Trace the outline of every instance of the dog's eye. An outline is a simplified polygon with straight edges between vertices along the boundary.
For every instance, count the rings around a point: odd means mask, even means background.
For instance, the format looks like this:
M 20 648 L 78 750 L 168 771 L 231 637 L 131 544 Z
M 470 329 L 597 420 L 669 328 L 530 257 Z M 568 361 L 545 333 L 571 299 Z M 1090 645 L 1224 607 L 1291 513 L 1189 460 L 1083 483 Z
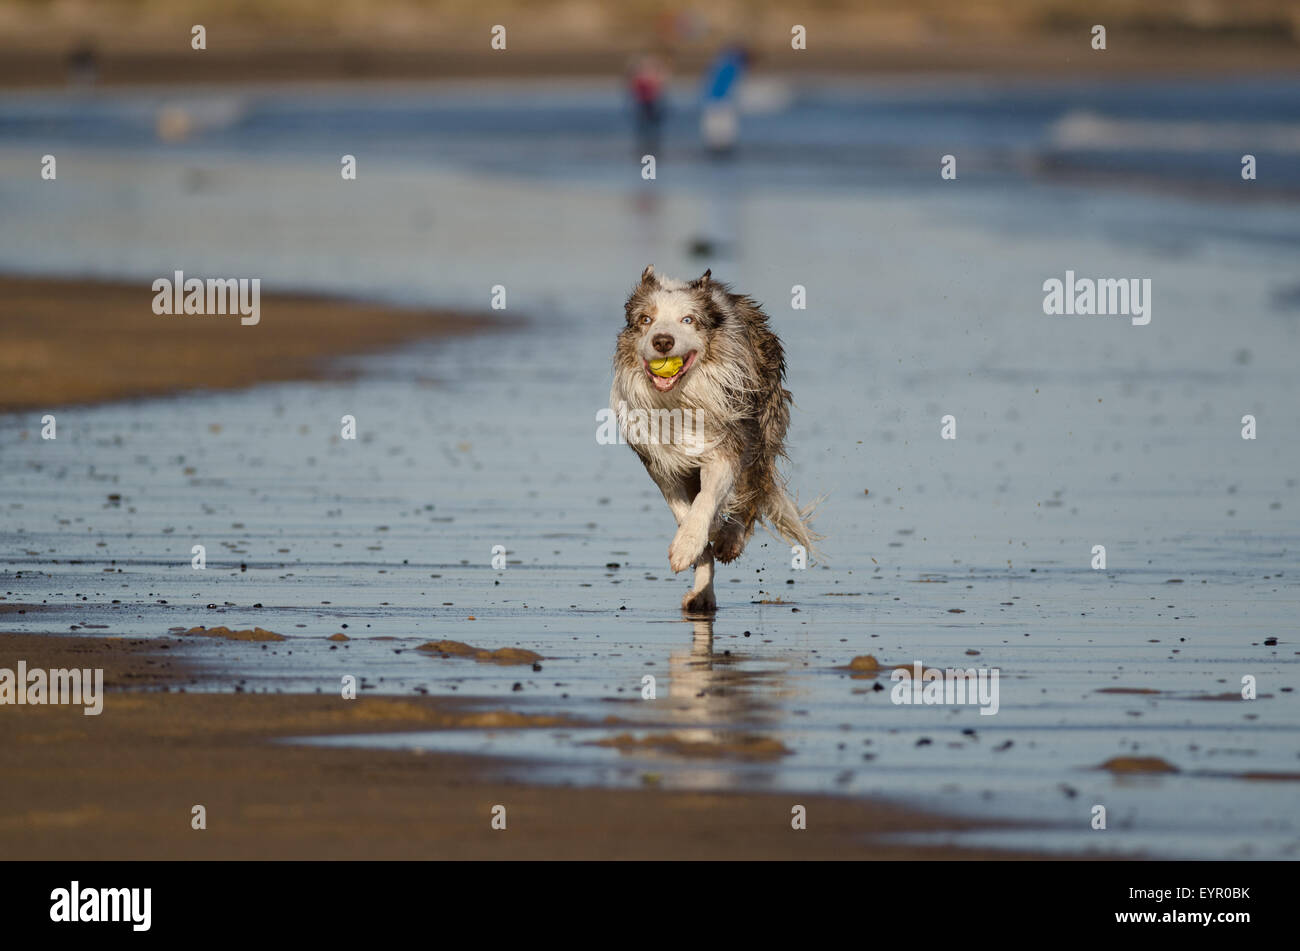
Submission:
M 693 323 L 694 318 L 689 315 L 682 318 L 682 323 L 689 324 Z
M 642 314 L 640 318 L 640 324 L 645 325 L 651 323 L 651 318 L 647 315 Z

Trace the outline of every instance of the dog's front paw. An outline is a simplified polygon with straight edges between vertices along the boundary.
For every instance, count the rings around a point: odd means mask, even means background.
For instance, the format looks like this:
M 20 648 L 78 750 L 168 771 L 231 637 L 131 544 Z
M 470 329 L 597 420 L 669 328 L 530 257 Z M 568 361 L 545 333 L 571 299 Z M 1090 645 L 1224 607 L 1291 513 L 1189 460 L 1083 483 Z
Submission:
M 699 560 L 708 541 L 707 533 L 696 530 L 689 526 L 682 526 L 678 530 L 669 548 L 669 561 L 671 570 L 675 573 L 682 571 L 690 567 Z

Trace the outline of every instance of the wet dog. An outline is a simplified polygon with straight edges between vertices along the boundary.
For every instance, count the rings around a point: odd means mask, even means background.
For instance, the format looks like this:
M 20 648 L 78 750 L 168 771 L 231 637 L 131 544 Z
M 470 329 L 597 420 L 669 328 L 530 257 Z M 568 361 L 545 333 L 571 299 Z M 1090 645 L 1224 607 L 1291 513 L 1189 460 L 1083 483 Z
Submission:
M 695 565 L 694 585 L 681 602 L 684 610 L 694 613 L 715 611 L 714 560 L 727 563 L 738 558 L 760 519 L 786 542 L 811 550 L 817 537 L 808 524 L 812 506 L 800 511 L 777 469 L 789 421 L 791 394 L 783 385 L 785 370 L 783 349 L 757 302 L 712 279 L 710 270 L 689 283 L 658 276 L 650 265 L 625 303 L 626 325 L 617 340 L 611 402 L 623 434 L 661 490 L 679 526 L 668 550 L 670 567 L 675 573 Z

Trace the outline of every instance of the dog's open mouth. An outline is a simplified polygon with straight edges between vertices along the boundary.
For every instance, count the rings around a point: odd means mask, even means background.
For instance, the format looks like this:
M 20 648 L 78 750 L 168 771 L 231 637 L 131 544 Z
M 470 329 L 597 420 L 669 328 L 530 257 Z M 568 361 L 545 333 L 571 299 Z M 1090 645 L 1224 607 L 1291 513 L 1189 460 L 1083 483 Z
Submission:
M 680 357 L 673 357 L 650 360 L 643 360 L 644 367 L 654 386 L 661 392 L 665 392 L 673 388 L 694 364 L 697 356 L 697 351 L 691 351 L 684 360 Z

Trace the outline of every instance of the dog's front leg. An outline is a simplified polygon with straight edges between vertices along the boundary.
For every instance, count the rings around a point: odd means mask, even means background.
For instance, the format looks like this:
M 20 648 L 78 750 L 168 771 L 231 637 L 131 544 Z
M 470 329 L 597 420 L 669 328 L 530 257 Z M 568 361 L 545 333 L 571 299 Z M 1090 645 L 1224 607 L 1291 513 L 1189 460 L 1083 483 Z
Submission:
M 679 528 L 690 514 L 694 492 L 692 486 L 682 479 L 661 480 L 656 476 L 655 480 L 661 490 Z
M 714 573 L 714 559 L 711 547 L 706 545 L 700 557 L 696 560 L 693 586 L 682 599 L 682 608 L 689 613 L 710 613 L 716 610 L 717 604 L 713 585 Z
M 693 586 L 682 599 L 682 609 L 690 613 L 708 613 L 716 610 L 716 599 L 713 587 L 714 561 L 710 545 L 706 545 L 698 558 L 694 561 L 695 573 Z M 655 478 L 679 527 L 689 518 L 693 500 L 699 493 L 699 477 L 698 473 L 690 479 L 669 479 Z
M 669 549 L 670 568 L 675 572 L 680 572 L 700 560 L 708 543 L 710 531 L 734 485 L 736 474 L 734 464 L 729 460 L 717 460 L 706 463 L 701 469 L 700 488 L 685 518 L 681 523 Z

